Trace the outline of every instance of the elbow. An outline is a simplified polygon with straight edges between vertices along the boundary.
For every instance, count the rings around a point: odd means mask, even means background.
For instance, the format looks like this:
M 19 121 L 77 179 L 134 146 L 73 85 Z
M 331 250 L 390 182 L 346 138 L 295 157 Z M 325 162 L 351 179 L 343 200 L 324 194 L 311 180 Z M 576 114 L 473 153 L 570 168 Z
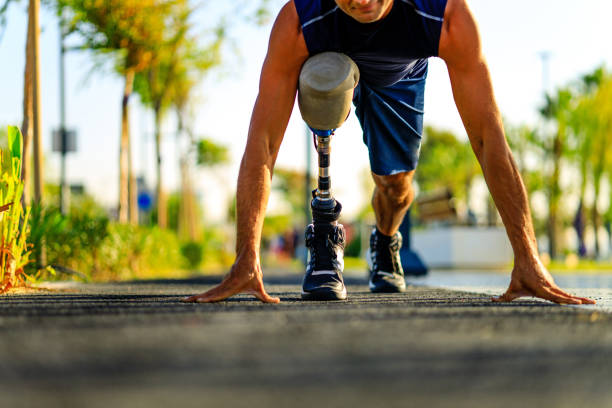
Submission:
M 511 151 L 502 133 L 501 137 L 493 137 L 480 140 L 475 147 L 473 143 L 474 152 L 485 173 L 489 169 L 499 167 L 505 167 L 513 162 Z
M 473 151 L 479 163 L 483 164 L 483 160 L 484 150 L 485 146 L 483 138 L 480 137 L 476 138 L 470 139 L 470 143 Z
M 266 167 L 272 172 L 280 146 L 267 138 L 262 137 L 260 138 L 249 138 L 241 163 L 241 168 L 247 170 L 256 167 Z

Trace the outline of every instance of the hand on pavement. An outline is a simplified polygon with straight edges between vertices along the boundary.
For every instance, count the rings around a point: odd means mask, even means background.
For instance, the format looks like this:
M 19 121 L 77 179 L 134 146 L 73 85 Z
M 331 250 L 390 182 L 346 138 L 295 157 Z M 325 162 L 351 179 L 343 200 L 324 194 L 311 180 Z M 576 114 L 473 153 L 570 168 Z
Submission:
M 184 302 L 204 303 L 221 301 L 237 294 L 243 293 L 252 295 L 265 303 L 280 303 L 279 297 L 271 297 L 265 290 L 262 279 L 263 274 L 259 262 L 256 257 L 251 260 L 251 257 L 239 256 L 233 266 L 230 272 L 219 285 L 201 294 L 188 297 L 183 299 Z
M 538 258 L 537 262 L 516 263 L 513 270 L 510 284 L 508 289 L 503 295 L 491 298 L 495 302 L 509 302 L 517 298 L 525 296 L 530 296 L 537 297 L 557 303 L 562 304 L 596 304 L 594 300 L 587 298 L 575 296 L 564 291 L 556 285 L 551 275 Z

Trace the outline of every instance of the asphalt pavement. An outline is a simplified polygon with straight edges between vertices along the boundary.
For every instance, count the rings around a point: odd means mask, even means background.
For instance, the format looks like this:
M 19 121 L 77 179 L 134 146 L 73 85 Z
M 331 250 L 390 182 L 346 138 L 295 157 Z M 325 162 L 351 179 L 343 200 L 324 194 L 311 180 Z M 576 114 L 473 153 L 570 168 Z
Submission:
M 412 285 L 404 294 L 370 294 L 363 279 L 347 278 L 348 302 L 304 302 L 299 299 L 299 276 L 279 276 L 267 280 L 268 290 L 283 301 L 277 305 L 264 305 L 244 295 L 217 304 L 184 304 L 180 298 L 209 289 L 219 278 L 103 284 L 73 284 L 58 286 L 53 290 L 0 297 L 0 407 L 258 407 L 262 406 L 331 407 L 357 406 L 406 407 L 612 407 L 612 315 L 598 308 L 563 306 L 532 300 L 501 304 L 490 303 L 489 295 Z

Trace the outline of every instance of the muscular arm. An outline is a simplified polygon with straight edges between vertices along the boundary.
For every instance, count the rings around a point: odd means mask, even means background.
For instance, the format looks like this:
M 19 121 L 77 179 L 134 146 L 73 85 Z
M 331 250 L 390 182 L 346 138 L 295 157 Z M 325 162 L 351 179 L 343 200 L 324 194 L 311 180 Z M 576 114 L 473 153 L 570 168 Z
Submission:
M 527 193 L 516 166 L 504 134 L 500 112 L 496 104 L 488 68 L 482 52 L 480 39 L 476 23 L 464 0 L 448 0 L 439 51 L 440 57 L 444 59 L 447 65 L 456 104 L 470 140 L 471 145 L 482 168 L 485 179 L 506 229 L 509 239 L 514 251 L 515 261 L 510 288 L 503 296 L 495 299 L 506 301 L 525 295 L 537 296 L 560 303 L 594 303 L 588 299 L 576 297 L 564 292 L 555 285 L 553 280 L 540 261 L 528 203 Z
M 268 53 L 263 66 L 260 81 L 259 92 L 252 115 L 245 152 L 241 163 L 237 191 L 237 253 L 249 252 L 258 254 L 266 204 L 268 199 L 273 168 L 292 110 L 297 90 L 297 85 L 300 69 L 308 55 L 304 41 L 299 30 L 299 21 L 293 3 L 289 2 L 281 11 L 275 23 L 271 34 Z
M 259 92 L 252 114 L 245 151 L 240 166 L 237 189 L 237 235 L 236 260 L 230 272 L 221 284 L 205 293 L 187 298 L 186 301 L 203 302 L 219 301 L 238 293 L 249 293 L 266 302 L 279 302 L 277 298 L 270 297 L 264 290 L 259 255 L 261 235 L 274 164 L 293 108 L 301 66 L 309 55 L 300 29 L 299 20 L 294 4 L 291 0 L 281 10 L 274 24 L 270 37 L 268 52 L 261 72 Z

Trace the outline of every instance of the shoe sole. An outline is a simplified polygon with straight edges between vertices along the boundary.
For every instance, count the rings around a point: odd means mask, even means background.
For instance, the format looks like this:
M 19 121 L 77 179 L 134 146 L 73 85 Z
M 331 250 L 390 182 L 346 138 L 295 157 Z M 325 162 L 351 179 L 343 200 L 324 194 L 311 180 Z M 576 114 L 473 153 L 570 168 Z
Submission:
M 302 291 L 301 296 L 302 300 L 315 301 L 339 301 L 347 299 L 347 293 L 346 288 L 343 288 L 343 291 L 339 293 L 339 292 L 328 290 L 324 290 L 312 292 L 306 292 Z
M 373 284 L 372 282 L 369 282 L 369 288 L 372 293 L 401 293 L 405 292 L 406 288 L 405 286 L 401 287 L 402 286 L 395 286 L 387 284 L 378 286 Z

